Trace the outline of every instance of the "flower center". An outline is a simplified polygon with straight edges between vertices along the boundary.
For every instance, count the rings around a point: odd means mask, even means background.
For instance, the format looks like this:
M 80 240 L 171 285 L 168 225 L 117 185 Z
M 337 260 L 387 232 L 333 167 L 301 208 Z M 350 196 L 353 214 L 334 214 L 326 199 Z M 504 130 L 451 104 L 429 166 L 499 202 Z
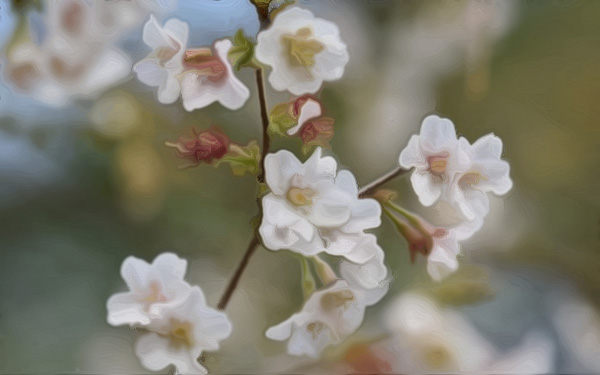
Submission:
M 218 56 L 214 56 L 209 48 L 200 48 L 196 49 L 185 50 L 184 65 L 188 68 L 195 70 L 197 75 L 204 76 L 211 81 L 215 82 L 221 79 L 226 73 L 226 68 L 223 62 L 219 58 Z
M 194 341 L 192 330 L 192 324 L 187 321 L 180 321 L 176 319 L 171 319 L 171 328 L 169 334 L 171 341 L 175 344 L 182 344 L 188 347 L 193 347 Z
M 425 348 L 422 354 L 422 358 L 427 366 L 433 369 L 437 370 L 446 368 L 450 365 L 452 360 L 451 355 L 446 348 L 440 345 L 434 345 Z
M 146 309 L 148 310 L 151 304 L 159 302 L 165 302 L 167 301 L 167 297 L 163 295 L 161 289 L 160 285 L 156 282 L 152 282 L 150 285 L 150 292 L 143 300 L 146 304 Z
M 312 67 L 315 62 L 315 55 L 324 50 L 324 45 L 316 40 L 310 39 L 313 34 L 312 29 L 305 27 L 298 30 L 295 35 L 289 34 L 282 35 L 282 40 L 287 43 L 290 65 L 295 66 Z
M 292 204 L 299 207 L 303 206 L 312 205 L 312 198 L 316 195 L 314 191 L 310 189 L 304 189 L 293 187 L 287 191 L 286 197 Z
M 325 326 L 322 322 L 316 321 L 308 324 L 306 329 L 312 336 L 313 340 L 316 340 L 321 331 L 323 330 Z
M 321 300 L 321 305 L 324 310 L 329 311 L 342 307 L 346 310 L 348 306 L 355 298 L 354 294 L 349 290 L 342 290 L 335 293 L 329 293 L 323 296 Z
M 428 157 L 427 159 L 429 166 L 429 171 L 434 174 L 440 176 L 438 175 L 442 175 L 445 171 L 447 164 L 447 160 L 448 156 L 447 154 L 445 155 L 439 155 Z
M 473 186 L 483 179 L 483 177 L 480 173 L 476 172 L 469 172 L 464 175 L 460 178 L 459 182 L 462 187 Z

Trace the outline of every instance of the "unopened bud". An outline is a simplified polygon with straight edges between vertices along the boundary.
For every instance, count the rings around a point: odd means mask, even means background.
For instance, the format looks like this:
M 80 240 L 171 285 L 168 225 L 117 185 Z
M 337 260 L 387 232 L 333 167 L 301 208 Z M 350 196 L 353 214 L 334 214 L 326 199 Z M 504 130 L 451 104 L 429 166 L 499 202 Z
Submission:
M 304 147 L 303 148 L 306 153 L 311 147 L 316 146 L 326 148 L 330 148 L 329 141 L 334 137 L 334 120 L 329 117 L 318 118 L 320 119 L 311 120 L 305 124 L 300 131 L 300 136 L 302 139 Z
M 193 138 L 184 136 L 180 137 L 179 141 L 175 143 L 167 142 L 167 146 L 176 148 L 178 152 L 178 156 L 189 161 L 194 165 L 202 163 L 210 164 L 215 160 L 221 159 L 227 153 L 229 141 L 228 137 L 217 128 L 213 126 L 212 127 L 199 133 L 194 132 L 195 136 Z

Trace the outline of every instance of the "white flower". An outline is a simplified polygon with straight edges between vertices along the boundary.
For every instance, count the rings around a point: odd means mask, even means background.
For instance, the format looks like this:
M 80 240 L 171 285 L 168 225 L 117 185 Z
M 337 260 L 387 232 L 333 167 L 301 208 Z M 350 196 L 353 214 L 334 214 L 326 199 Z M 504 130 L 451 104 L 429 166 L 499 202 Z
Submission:
M 509 164 L 501 159 L 502 141 L 491 133 L 483 137 L 472 145 L 463 137 L 457 139 L 455 128 L 451 121 L 432 115 L 423 120 L 420 134 L 412 136 L 406 148 L 401 152 L 399 160 L 401 166 L 405 168 L 415 168 L 411 176 L 412 185 L 423 206 L 430 206 L 441 200 L 446 202 L 459 211 L 465 219 L 472 222 L 470 226 L 475 230 L 480 227 L 489 210 L 489 199 L 486 193 L 491 192 L 500 195 L 507 193 L 512 188 L 512 182 L 509 176 Z
M 186 301 L 174 308 L 164 310 L 161 319 L 152 321 L 148 328 L 152 332 L 145 334 L 136 341 L 135 351 L 142 365 L 149 370 L 159 371 L 172 364 L 176 367 L 178 372 L 184 374 L 207 374 L 206 369 L 197 362 L 203 350 L 218 350 L 219 342 L 229 337 L 232 331 L 232 325 L 225 314 L 207 306 L 202 290 L 198 287 L 193 287 Z
M 501 159 L 503 145 L 501 139 L 491 133 L 480 138 L 472 146 L 463 136 L 459 140 L 460 146 L 469 156 L 471 162 L 469 168 L 457 176 L 453 191 L 455 201 L 465 217 L 470 220 L 481 221 L 489 211 L 489 199 L 486 192 L 492 192 L 497 195 L 504 195 L 511 189 L 513 184 L 509 175 L 510 167 L 509 163 Z
M 166 22 L 164 27 L 161 27 L 152 15 L 149 21 L 144 25 L 143 36 L 144 42 L 153 49 L 150 55 L 134 65 L 133 69 L 140 81 L 149 86 L 158 87 L 158 101 L 164 104 L 169 104 L 175 102 L 179 97 L 181 90 L 181 86 L 178 77 L 184 70 L 183 59 L 188 38 L 189 28 L 186 23 L 176 19 L 172 19 Z
M 121 268 L 121 274 L 131 291 L 116 294 L 110 297 L 107 303 L 108 315 L 108 322 L 112 325 L 119 325 L 128 324 L 133 326 L 138 324 L 147 325 L 154 319 L 160 318 L 163 311 L 185 300 L 189 295 L 191 288 L 183 279 L 186 271 L 187 264 L 186 260 L 182 259 L 171 253 L 163 253 L 155 258 L 152 264 L 131 256 L 124 261 Z
M 310 11 L 294 7 L 279 13 L 270 28 L 258 34 L 255 55 L 259 61 L 272 67 L 272 71 L 268 78 L 273 88 L 280 91 L 287 90 L 295 95 L 318 92 L 323 81 L 338 80 L 343 74 L 345 66 L 349 59 L 346 44 L 341 41 L 338 27 L 331 22 L 315 17 Z
M 311 157 L 303 164 L 290 152 L 282 150 L 274 154 L 268 154 L 265 159 L 265 168 L 266 182 L 271 191 L 262 200 L 263 218 L 259 231 L 266 247 L 272 250 L 287 249 L 309 256 L 324 252 L 338 256 L 342 256 L 356 263 L 364 263 L 376 255 L 378 247 L 375 236 L 364 234 L 363 230 L 380 226 L 381 207 L 374 199 L 358 199 L 358 190 L 356 181 L 349 171 L 341 171 L 336 175 L 337 163 L 332 157 L 321 157 L 321 149 L 317 148 Z
M 404 150 L 400 154 L 399 163 L 404 168 L 414 168 L 411 178 L 412 185 L 421 203 L 425 206 L 431 206 L 443 196 L 447 196 L 453 177 L 458 173 L 465 171 L 469 166 L 469 157 L 459 145 L 454 125 L 450 120 L 431 115 L 424 119 L 421 128 L 420 134 L 412 136 Z
M 268 329 L 265 335 L 271 339 L 281 341 L 288 340 L 287 350 L 289 354 L 297 356 L 305 355 L 314 358 L 318 357 L 324 348 L 329 345 L 339 343 L 357 330 L 362 322 L 366 307 L 377 303 L 387 292 L 388 284 L 372 289 L 364 289 L 350 284 L 345 280 L 338 280 L 327 288 L 312 294 L 306 302 L 301 311 L 293 315 L 285 321 Z
M 386 320 L 388 328 L 394 335 L 393 341 L 385 343 L 386 347 L 394 351 L 393 372 L 406 373 L 453 373 L 457 372 L 519 374 L 552 372 L 554 345 L 543 336 L 537 333 L 529 333 L 518 347 L 507 353 L 499 353 L 494 346 L 482 337 L 472 325 L 459 314 L 451 310 L 441 310 L 434 302 L 419 294 L 407 293 L 399 298 L 388 310 Z
M 225 107 L 232 110 L 236 110 L 242 107 L 250 96 L 250 90 L 234 75 L 232 65 L 228 58 L 228 52 L 232 46 L 232 42 L 226 38 L 215 42 L 213 49 L 216 55 L 208 58 L 204 57 L 201 62 L 196 62 L 192 61 L 195 56 L 186 57 L 187 67 L 192 70 L 186 72 L 182 80 L 181 89 L 184 108 L 188 111 L 205 107 L 216 101 L 220 103 Z

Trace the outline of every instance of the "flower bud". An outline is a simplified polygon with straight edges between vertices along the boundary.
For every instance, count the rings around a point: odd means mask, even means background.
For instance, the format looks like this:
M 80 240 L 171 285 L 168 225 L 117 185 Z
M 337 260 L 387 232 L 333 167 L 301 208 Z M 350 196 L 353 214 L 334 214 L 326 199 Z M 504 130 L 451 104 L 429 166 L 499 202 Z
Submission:
M 300 131 L 300 136 L 303 142 L 303 151 L 308 152 L 310 148 L 316 146 L 326 148 L 330 148 L 329 142 L 334 135 L 334 120 L 329 117 L 318 118 L 320 119 L 311 120 L 305 124 Z
M 175 143 L 167 142 L 167 146 L 176 148 L 179 157 L 186 159 L 191 162 L 190 166 L 194 166 L 203 163 L 211 164 L 216 159 L 221 159 L 227 152 L 230 141 L 227 136 L 214 126 L 198 133 L 194 129 L 194 138 L 184 136 L 180 137 L 179 141 Z

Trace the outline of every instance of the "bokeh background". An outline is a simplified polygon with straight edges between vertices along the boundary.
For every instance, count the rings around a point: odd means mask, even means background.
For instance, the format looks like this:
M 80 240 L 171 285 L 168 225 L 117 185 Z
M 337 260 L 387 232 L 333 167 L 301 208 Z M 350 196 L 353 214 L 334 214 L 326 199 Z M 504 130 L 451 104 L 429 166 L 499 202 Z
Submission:
M 387 220 L 375 231 L 386 254 L 386 263 L 394 279 L 387 297 L 369 310 L 358 336 L 371 340 L 384 332 L 380 317 L 399 294 L 414 289 L 464 316 L 500 351 L 518 344 L 526 331 L 541 332 L 555 349 L 552 361 L 555 372 L 600 372 L 600 22 L 600 1 L 370 1 L 298 1 L 299 5 L 338 24 L 352 56 L 343 80 L 326 84 L 321 95 L 328 113 L 336 122 L 331 154 L 363 184 L 396 166 L 399 154 L 426 115 L 434 113 L 452 119 L 459 133 L 472 141 L 492 131 L 504 141 L 504 158 L 510 162 L 514 188 L 506 197 L 492 199 L 492 209 L 481 232 L 464 244 L 458 272 L 439 284 L 430 280 L 423 258 L 411 265 L 406 244 Z M 256 213 L 254 178 L 233 176 L 226 167 L 179 170 L 181 162 L 164 143 L 216 123 L 234 142 L 245 143 L 260 136 L 260 121 L 253 71 L 246 69 L 238 74 L 253 94 L 242 110 L 232 112 L 216 104 L 188 114 L 179 103 L 159 105 L 153 89 L 140 83 L 132 74 L 100 92 L 72 99 L 60 107 L 47 105 L 18 90 L 5 77 L 0 83 L 0 373 L 144 373 L 132 351 L 137 332 L 106 324 L 106 299 L 126 287 L 119 274 L 120 263 L 130 254 L 150 261 L 161 252 L 172 251 L 189 260 L 188 281 L 201 286 L 214 307 L 253 233 L 249 222 Z M 299 258 L 286 251 L 273 252 L 260 248 L 252 259 L 227 310 L 235 329 L 220 351 L 207 356 L 206 367 L 220 373 L 280 372 L 314 363 L 285 357 L 285 345 L 265 339 L 264 330 L 302 307 Z M 242 0 L 204 1 L 179 0 L 157 17 L 162 21 L 175 16 L 191 24 L 190 46 L 209 45 L 216 38 L 232 36 L 239 27 L 254 36 L 260 27 L 252 4 Z M 44 5 L 28 7 L 27 2 L 2 0 L 0 7 L 0 38 L 3 66 L 9 63 L 7 52 L 21 21 L 30 26 L 44 17 Z M 142 22 L 114 41 L 136 62 L 150 52 L 141 40 Z M 420 207 L 407 179 L 399 179 L 385 186 L 399 190 L 401 203 L 427 217 L 435 217 L 435 212 Z M 274 140 L 272 150 L 287 148 L 302 157 L 299 142 Z M 323 361 L 339 361 L 347 347 L 328 349 Z M 286 100 L 289 95 L 269 92 L 269 106 Z

